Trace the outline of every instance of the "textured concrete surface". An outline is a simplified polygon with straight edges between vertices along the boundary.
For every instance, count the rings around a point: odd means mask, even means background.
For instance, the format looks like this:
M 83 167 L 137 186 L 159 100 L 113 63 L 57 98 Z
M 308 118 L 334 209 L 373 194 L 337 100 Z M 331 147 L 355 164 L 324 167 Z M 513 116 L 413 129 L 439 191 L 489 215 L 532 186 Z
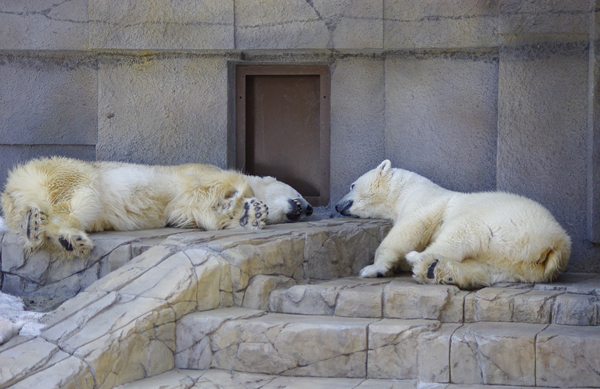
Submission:
M 155 164 L 196 162 L 235 167 L 235 63 L 328 64 L 331 70 L 331 131 L 330 200 L 335 203 L 354 179 L 387 157 L 397 166 L 416 171 L 450 189 L 462 191 L 505 190 L 527 195 L 548 207 L 573 238 L 573 256 L 568 270 L 600 272 L 600 177 L 598 80 L 600 76 L 597 45 L 600 28 L 597 3 L 589 0 L 524 2 L 519 0 L 479 1 L 320 0 L 275 2 L 259 0 L 164 1 L 133 2 L 27 0 L 0 4 L 0 177 L 2 187 L 8 168 L 33 156 L 60 154 L 88 159 L 112 159 Z

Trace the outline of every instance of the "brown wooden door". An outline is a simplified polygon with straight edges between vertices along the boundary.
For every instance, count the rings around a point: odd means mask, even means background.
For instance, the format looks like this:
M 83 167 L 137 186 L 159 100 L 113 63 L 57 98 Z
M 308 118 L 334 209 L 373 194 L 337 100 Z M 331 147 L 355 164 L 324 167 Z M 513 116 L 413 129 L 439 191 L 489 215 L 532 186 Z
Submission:
M 267 175 L 272 176 L 292 186 L 301 193 L 306 200 L 314 206 L 328 205 L 329 196 L 329 68 L 325 65 L 237 65 L 236 167 L 249 174 L 262 176 Z

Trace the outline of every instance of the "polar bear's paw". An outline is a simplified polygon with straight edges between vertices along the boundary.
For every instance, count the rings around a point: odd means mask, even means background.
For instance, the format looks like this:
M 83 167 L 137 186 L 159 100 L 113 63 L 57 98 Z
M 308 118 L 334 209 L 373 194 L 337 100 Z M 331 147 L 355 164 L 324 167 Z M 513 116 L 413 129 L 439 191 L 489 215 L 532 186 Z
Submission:
M 390 271 L 391 270 L 381 265 L 375 264 L 364 267 L 359 273 L 359 277 L 364 278 L 369 278 L 384 277 L 388 275 L 389 275 Z
M 45 227 L 47 223 L 47 216 L 39 208 L 33 207 L 23 217 L 21 224 L 21 235 L 27 239 L 27 247 L 33 250 L 39 246 L 44 242 L 44 237 Z
M 413 279 L 420 283 L 429 284 L 459 285 L 458 274 L 459 276 L 458 269 L 459 264 L 453 262 L 446 259 L 439 258 L 427 257 L 416 263 L 413 268 Z
M 83 257 L 87 256 L 93 247 L 93 243 L 85 233 L 81 231 L 73 229 L 62 229 L 57 238 L 58 243 L 63 250 L 69 254 L 73 254 L 74 256 Z
M 247 229 L 260 229 L 265 226 L 268 213 L 268 207 L 262 202 L 254 198 L 250 198 L 245 200 L 244 205 L 244 211 L 242 215 L 239 220 L 240 226 Z
M 234 192 L 233 194 L 227 197 L 220 201 L 214 209 L 218 214 L 225 215 L 230 215 L 234 213 L 237 205 L 238 205 L 240 200 L 241 200 L 241 196 L 238 192 Z

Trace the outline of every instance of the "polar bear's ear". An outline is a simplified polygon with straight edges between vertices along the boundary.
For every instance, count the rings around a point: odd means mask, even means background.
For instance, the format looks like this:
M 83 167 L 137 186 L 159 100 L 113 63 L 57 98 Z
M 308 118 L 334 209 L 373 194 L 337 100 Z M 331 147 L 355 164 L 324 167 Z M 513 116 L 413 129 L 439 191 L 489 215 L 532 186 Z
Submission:
M 384 174 L 388 173 L 391 169 L 391 162 L 388 160 L 384 160 L 378 167 L 377 169 L 380 174 Z

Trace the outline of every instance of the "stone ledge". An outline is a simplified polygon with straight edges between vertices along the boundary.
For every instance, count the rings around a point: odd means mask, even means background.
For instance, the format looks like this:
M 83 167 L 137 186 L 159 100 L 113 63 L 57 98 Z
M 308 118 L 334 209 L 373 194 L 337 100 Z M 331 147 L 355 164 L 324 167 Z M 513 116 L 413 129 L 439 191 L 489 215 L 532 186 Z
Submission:
M 44 317 L 47 327 L 38 338 L 15 337 L 0 347 L 0 388 L 28 383 L 55 385 L 78 385 L 82 387 L 109 388 L 174 369 L 176 322 L 188 313 L 243 304 L 247 290 L 254 278 L 262 274 L 279 274 L 289 282 L 297 282 L 308 276 L 325 279 L 350 275 L 371 261 L 375 250 L 389 229 L 390 223 L 378 220 L 360 220 L 334 219 L 321 221 L 273 226 L 258 232 L 236 231 L 176 231 L 154 230 L 149 234 L 158 240 L 144 242 L 143 252 L 90 286 Z M 31 358 L 32 347 L 40 353 L 38 358 Z M 69 265 L 81 266 L 84 261 L 75 261 Z M 114 238 L 120 233 L 107 233 Z M 110 247 L 122 244 L 111 242 Z M 139 243 L 134 239 L 127 244 Z
M 297 376 L 412 380 L 430 383 L 450 383 L 470 385 L 483 385 L 550 386 L 560 383 L 561 387 L 597 387 L 600 382 L 596 373 L 600 367 L 597 350 L 600 345 L 600 327 L 584 327 L 498 322 L 455 324 L 429 320 L 376 319 L 280 314 L 240 308 L 228 308 L 185 315 L 177 324 L 176 335 L 175 366 L 181 369 L 213 369 L 284 376 Z
M 600 276 L 592 274 L 578 274 L 568 273 L 560 275 L 556 282 L 541 284 L 504 284 L 473 291 L 460 290 L 456 286 L 438 285 L 418 285 L 408 272 L 395 277 L 371 279 L 362 279 L 354 277 L 283 287 L 273 290 L 269 298 L 269 311 L 276 312 L 309 315 L 331 315 L 347 317 L 413 319 L 432 319 L 446 323 L 495 322 L 510 322 L 588 326 L 600 326 Z M 251 308 L 265 309 L 263 305 L 244 305 Z

